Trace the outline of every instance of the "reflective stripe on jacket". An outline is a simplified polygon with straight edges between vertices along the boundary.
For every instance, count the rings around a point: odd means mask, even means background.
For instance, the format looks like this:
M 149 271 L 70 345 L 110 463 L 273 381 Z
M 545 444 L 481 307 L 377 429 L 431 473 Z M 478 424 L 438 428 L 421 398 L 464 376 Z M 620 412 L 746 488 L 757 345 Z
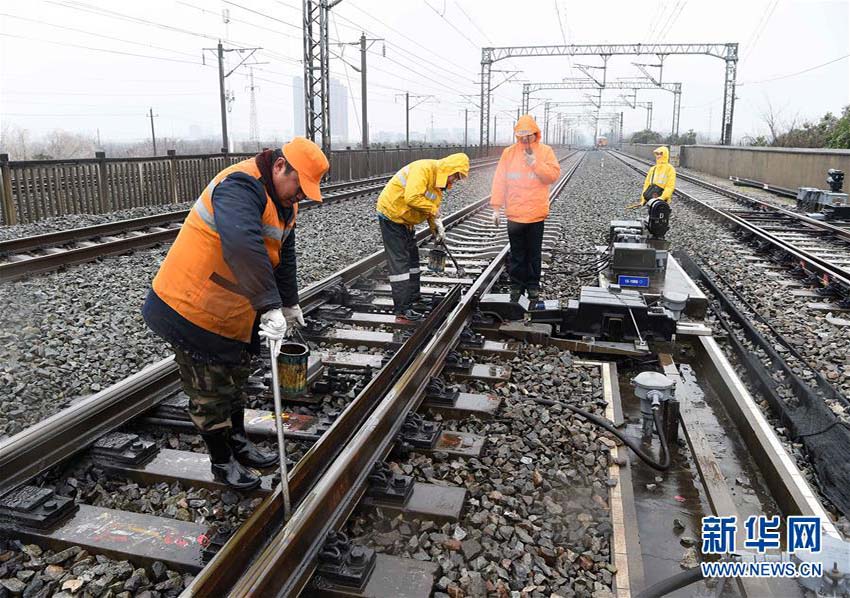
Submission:
M 506 218 L 511 221 L 522 223 L 533 223 L 545 220 L 549 212 L 549 186 L 560 177 L 560 166 L 551 147 L 540 142 L 540 130 L 534 119 L 529 115 L 523 115 L 518 120 L 514 128 L 515 134 L 519 136 L 534 135 L 534 141 L 529 144 L 516 143 L 503 150 L 492 184 L 490 204 L 495 210 L 504 206 Z M 526 147 L 531 150 L 535 158 L 534 165 L 529 167 L 526 156 Z
M 469 160 L 465 153 L 457 153 L 438 160 L 430 159 L 417 160 L 400 169 L 385 186 L 377 200 L 377 211 L 393 222 L 410 226 L 416 225 L 437 216 L 442 199 L 443 190 L 447 185 L 447 178 L 453 174 L 460 173 L 467 177 L 469 170 Z
M 240 223 L 234 227 L 227 226 L 228 244 L 224 247 L 219 229 L 224 223 L 216 220 L 213 197 L 216 188 L 226 179 L 234 181 L 238 178 L 246 179 L 245 206 L 256 200 L 252 183 L 261 181 L 261 172 L 252 158 L 231 166 L 218 173 L 203 191 L 195 203 L 153 281 L 153 288 L 159 298 L 183 317 L 201 328 L 227 338 L 249 343 L 258 309 L 281 304 L 273 272 L 280 262 L 281 246 L 290 234 L 295 224 L 297 204 L 293 206 L 291 220 L 287 223 L 282 219 L 274 202 L 263 187 L 266 202 L 257 221 Z M 249 263 L 258 264 L 267 270 L 267 275 L 255 272 L 233 271 L 229 264 L 236 264 L 238 268 Z

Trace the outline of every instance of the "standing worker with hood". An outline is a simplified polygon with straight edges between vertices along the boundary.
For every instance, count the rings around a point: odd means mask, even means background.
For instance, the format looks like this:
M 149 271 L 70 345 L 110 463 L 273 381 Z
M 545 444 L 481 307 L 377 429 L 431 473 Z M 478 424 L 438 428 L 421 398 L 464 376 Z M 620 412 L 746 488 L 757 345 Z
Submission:
M 544 222 L 549 213 L 549 187 L 560 177 L 560 166 L 551 147 L 540 142 L 540 129 L 531 115 L 524 115 L 519 118 L 514 129 L 517 142 L 504 150 L 493 180 L 490 203 L 493 210 L 493 224 L 498 227 L 500 222 L 500 209 L 504 207 L 507 220 L 510 245 L 510 256 L 509 272 L 511 283 L 510 299 L 516 302 L 525 291 L 530 301 L 536 301 L 539 297 L 542 245 Z
M 415 239 L 414 226 L 427 220 L 437 243 L 444 241 L 445 230 L 438 213 L 444 191 L 459 179 L 467 177 L 469 172 L 469 157 L 463 153 L 456 153 L 439 160 L 427 159 L 417 160 L 400 169 L 385 186 L 377 200 L 377 209 L 382 238 L 386 253 L 395 316 L 400 320 L 415 321 L 422 319 L 422 314 L 414 309 L 413 304 L 421 300 L 419 251 Z
M 250 467 L 269 467 L 278 462 L 278 453 L 263 451 L 250 441 L 245 431 L 243 389 L 250 372 L 251 354 L 259 354 L 260 336 L 280 341 L 295 324 L 305 325 L 299 303 L 296 272 L 295 223 L 299 200 L 321 201 L 319 182 L 330 166 L 319 146 L 303 137 L 297 137 L 279 149 L 266 151 L 218 172 L 196 201 L 153 281 L 142 311 L 147 325 L 172 346 L 184 390 L 189 397 L 189 415 L 209 449 L 213 478 L 241 491 L 259 486 L 260 478 Z
M 641 197 L 640 205 L 643 205 L 651 199 L 658 198 L 670 204 L 675 187 L 676 177 L 675 169 L 669 162 L 669 149 L 665 146 L 660 146 L 653 151 L 657 163 L 650 168 L 646 176 Z

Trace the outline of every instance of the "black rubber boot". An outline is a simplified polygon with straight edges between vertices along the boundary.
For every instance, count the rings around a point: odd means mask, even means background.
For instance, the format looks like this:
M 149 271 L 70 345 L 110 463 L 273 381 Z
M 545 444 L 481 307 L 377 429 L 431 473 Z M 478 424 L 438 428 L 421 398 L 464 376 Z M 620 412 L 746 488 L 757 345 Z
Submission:
M 518 302 L 520 297 L 522 294 L 522 288 L 517 286 L 512 285 L 510 289 L 510 294 L 509 298 L 510 302 L 514 302 L 514 303 Z
M 529 301 L 534 302 L 538 301 L 539 299 L 540 294 L 539 289 L 528 289 L 527 292 L 527 296 L 529 300 Z
M 403 311 L 395 314 L 397 322 L 417 322 L 421 321 L 424 317 L 422 313 L 416 311 L 412 308 L 408 308 Z
M 279 457 L 277 453 L 263 450 L 253 443 L 248 437 L 245 430 L 244 421 L 244 410 L 240 409 L 231 413 L 231 420 L 232 426 L 228 441 L 229 445 L 236 460 L 243 465 L 251 467 L 264 468 L 272 466 L 278 463 Z
M 210 452 L 211 464 L 211 470 L 215 480 L 219 481 L 236 490 L 250 490 L 259 486 L 261 481 L 259 476 L 239 463 L 233 456 L 228 441 L 229 430 L 218 430 L 201 434 Z

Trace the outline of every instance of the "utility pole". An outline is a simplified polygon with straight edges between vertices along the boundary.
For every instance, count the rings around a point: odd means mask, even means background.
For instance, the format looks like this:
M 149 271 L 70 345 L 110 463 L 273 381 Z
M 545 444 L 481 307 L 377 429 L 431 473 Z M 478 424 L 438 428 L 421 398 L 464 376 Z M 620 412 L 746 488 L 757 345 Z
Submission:
M 222 129 L 222 151 L 227 152 L 229 147 L 227 125 L 225 87 L 224 60 L 224 50 L 220 39 L 217 45 L 218 68 L 219 76 L 220 98 L 221 127 Z
M 153 152 L 153 156 L 157 156 L 156 140 L 154 124 L 154 117 L 159 115 L 153 115 L 152 107 L 149 110 L 149 115 L 150 121 L 152 142 Z
M 263 47 L 245 48 L 224 48 L 220 39 L 216 48 L 203 48 L 204 51 L 211 51 L 216 53 L 218 64 L 220 106 L 222 133 L 222 149 L 225 153 L 229 151 L 229 141 L 227 127 L 227 120 L 228 102 L 233 101 L 234 97 L 232 94 L 228 94 L 225 89 L 225 80 L 252 56 L 257 50 L 261 50 Z M 250 52 L 235 66 L 229 72 L 225 73 L 224 56 L 225 52 L 237 52 L 241 53 Z M 205 54 L 202 54 L 203 62 L 205 65 Z M 251 64 L 266 64 L 255 62 Z
M 405 112 L 406 116 L 405 121 L 405 128 L 406 134 L 405 138 L 407 147 L 410 147 L 410 128 L 409 123 L 411 110 L 416 107 L 429 100 L 435 97 L 432 95 L 416 95 L 406 92 L 403 94 L 397 94 L 393 97 L 397 99 L 403 95 L 405 99 Z M 411 98 L 418 101 L 411 107 L 410 103 Z
M 255 92 L 257 88 L 254 84 L 254 79 L 253 68 L 250 71 L 250 84 L 249 88 L 250 94 L 249 134 L 249 140 L 257 145 L 257 151 L 259 149 L 258 117 L 257 112 Z
M 465 108 L 464 111 L 464 148 L 466 148 L 468 143 L 468 108 Z
M 367 49 L 365 32 L 361 32 L 360 42 L 361 62 L 361 99 L 362 105 L 361 109 L 362 135 L 362 139 L 361 144 L 363 149 L 368 149 L 369 139 L 368 119 L 367 114 L 368 107 L 367 96 L 367 66 L 366 53 Z
M 377 41 L 384 41 L 384 38 L 367 38 L 363 32 L 357 42 L 341 43 L 336 44 L 341 47 L 350 45 L 359 46 L 360 54 L 360 69 L 344 60 L 342 55 L 333 55 L 337 58 L 343 59 L 345 64 L 361 74 L 361 132 L 362 136 L 361 143 L 363 149 L 368 149 L 369 139 L 367 94 L 367 61 L 366 54 L 369 48 Z M 382 53 L 385 57 L 386 50 L 384 45 Z

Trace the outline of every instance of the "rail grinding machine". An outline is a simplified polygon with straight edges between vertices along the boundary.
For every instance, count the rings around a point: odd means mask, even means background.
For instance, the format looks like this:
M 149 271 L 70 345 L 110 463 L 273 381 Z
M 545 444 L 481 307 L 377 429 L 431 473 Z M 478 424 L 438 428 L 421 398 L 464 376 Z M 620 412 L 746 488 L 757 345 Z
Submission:
M 646 203 L 646 214 L 643 220 L 614 220 L 609 224 L 608 245 L 597 247 L 604 283 L 600 286 L 582 286 L 579 299 L 541 301 L 533 306 L 524 295 L 516 302 L 510 302 L 508 294 L 489 294 L 482 296 L 479 307 L 482 312 L 495 314 L 503 320 L 524 320 L 552 325 L 554 336 L 609 342 L 632 343 L 639 349 L 646 349 L 648 340 L 671 340 L 677 329 L 677 324 L 688 302 L 689 294 L 681 291 L 682 285 L 670 285 L 668 280 L 669 244 L 664 238 L 669 229 L 671 209 L 668 203 L 657 198 Z

